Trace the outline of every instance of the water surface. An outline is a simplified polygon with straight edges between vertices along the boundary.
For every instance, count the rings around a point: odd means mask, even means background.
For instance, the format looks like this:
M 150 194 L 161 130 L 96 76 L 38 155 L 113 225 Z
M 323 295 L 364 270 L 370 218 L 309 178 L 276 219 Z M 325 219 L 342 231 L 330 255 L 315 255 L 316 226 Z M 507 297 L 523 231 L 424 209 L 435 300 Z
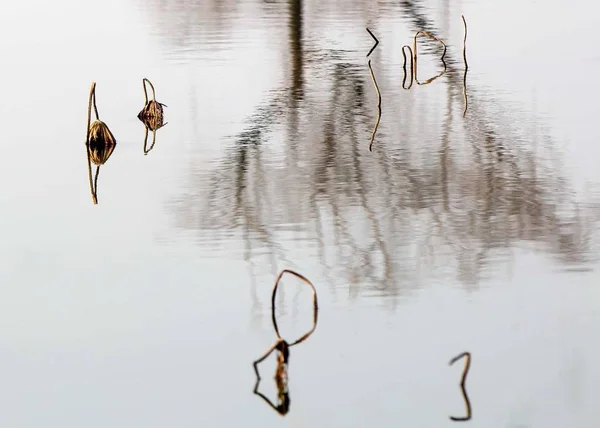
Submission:
M 466 386 L 474 415 L 469 425 L 491 427 L 595 427 L 600 421 L 594 400 L 600 379 L 598 249 L 600 136 L 595 118 L 600 64 L 594 7 L 580 1 L 526 2 L 421 1 L 389 2 L 134 1 L 97 3 L 64 0 L 7 5 L 0 19 L 0 52 L 4 66 L 0 85 L 4 156 L 1 161 L 0 327 L 1 425 L 22 427 L 191 426 L 451 426 L 465 411 L 459 384 L 463 363 L 448 366 L 449 359 L 466 350 L 473 355 Z M 319 321 L 314 334 L 291 351 L 289 366 L 290 410 L 283 419 L 252 392 L 256 378 L 251 364 L 275 341 L 270 309 L 273 278 L 286 267 L 310 277 L 319 292 Z M 402 49 L 419 29 L 429 31 L 446 42 L 446 73 L 431 83 L 402 89 Z M 85 130 L 88 90 L 95 80 L 99 113 L 117 139 L 117 147 L 98 175 L 98 205 L 92 205 L 87 177 Z M 278 318 L 283 336 L 292 340 L 311 327 L 311 295 L 301 283 L 287 279 L 278 298 Z M 142 77 L 152 80 L 169 124 L 158 130 L 153 150 L 144 155 L 144 127 L 136 116 L 143 106 Z M 422 39 L 419 43 L 419 76 L 422 81 L 443 71 L 438 44 Z M 377 117 L 377 98 L 365 56 L 373 44 L 367 26 L 381 41 L 369 58 L 382 96 L 382 114 L 371 152 L 368 147 Z M 261 391 L 276 402 L 273 359 L 261 365 Z M 468 19 L 466 109 L 464 100 L 463 15 Z

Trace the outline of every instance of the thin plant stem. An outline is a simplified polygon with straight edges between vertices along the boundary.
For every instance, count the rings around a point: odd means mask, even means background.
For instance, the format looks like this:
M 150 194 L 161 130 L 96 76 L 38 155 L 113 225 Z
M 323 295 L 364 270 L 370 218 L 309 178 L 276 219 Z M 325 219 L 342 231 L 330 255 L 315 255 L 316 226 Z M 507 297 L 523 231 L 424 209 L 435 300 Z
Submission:
M 465 68 L 464 72 L 463 83 L 463 91 L 464 101 L 465 105 L 463 113 L 463 117 L 465 117 L 467 111 L 468 105 L 467 90 L 466 86 L 468 66 L 466 54 L 467 27 L 467 24 L 464 15 L 461 15 L 462 20 L 464 25 L 464 29 L 463 52 L 463 56 Z
M 471 354 L 468 352 L 463 352 L 457 356 L 452 359 L 448 364 L 451 365 L 460 359 L 465 357 L 465 364 L 462 375 L 460 384 L 466 408 L 466 417 L 458 417 L 450 416 L 449 418 L 454 421 L 466 421 L 470 420 L 472 416 L 472 412 L 470 402 L 466 390 L 466 379 L 469 371 L 471 360 Z
M 372 133 L 369 147 L 369 151 L 372 151 L 372 147 L 374 142 L 375 135 L 379 125 L 381 117 L 382 111 L 381 107 L 382 101 L 381 94 L 371 66 L 371 60 L 369 60 L 368 65 L 370 72 L 371 77 L 378 97 L 378 116 Z

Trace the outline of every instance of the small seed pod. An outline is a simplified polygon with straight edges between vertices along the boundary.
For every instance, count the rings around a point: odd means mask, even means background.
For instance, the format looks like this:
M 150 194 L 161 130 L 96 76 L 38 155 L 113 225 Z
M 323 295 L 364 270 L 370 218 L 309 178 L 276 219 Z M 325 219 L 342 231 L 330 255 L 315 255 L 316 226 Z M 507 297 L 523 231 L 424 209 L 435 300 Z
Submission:
M 115 149 L 116 143 L 115 139 L 113 135 L 106 124 L 100 120 L 96 120 L 91 125 L 89 131 L 89 142 L 90 160 L 97 166 L 103 165 L 109 158 Z
M 145 97 L 145 104 L 143 109 L 138 113 L 138 119 L 143 122 L 148 129 L 152 131 L 155 131 L 164 125 L 163 108 L 167 106 L 155 100 L 155 89 L 152 84 L 148 79 L 144 78 L 143 81 L 143 85 Z M 146 82 L 149 84 L 152 90 L 153 98 L 152 100 L 148 100 L 148 96 L 146 86 Z

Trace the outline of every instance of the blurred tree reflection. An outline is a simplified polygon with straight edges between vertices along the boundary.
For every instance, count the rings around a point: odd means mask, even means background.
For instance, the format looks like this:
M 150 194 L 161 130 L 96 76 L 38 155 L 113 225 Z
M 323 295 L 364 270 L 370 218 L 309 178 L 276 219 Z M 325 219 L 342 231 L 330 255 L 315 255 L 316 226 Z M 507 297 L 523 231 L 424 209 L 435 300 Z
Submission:
M 234 230 L 245 241 L 245 257 L 251 265 L 260 257 L 266 257 L 273 275 L 281 261 L 294 268 L 286 257 L 301 246 L 320 262 L 324 275 L 330 283 L 349 284 L 351 297 L 360 291 L 396 296 L 418 286 L 426 277 L 444 280 L 451 274 L 466 285 L 475 286 L 494 264 L 509 264 L 515 250 L 527 243 L 556 256 L 562 263 L 579 265 L 591 259 L 594 241 L 591 233 L 599 219 L 597 205 L 579 206 L 559 169 L 546 161 L 555 155 L 549 135 L 537 135 L 545 142 L 543 157 L 531 140 L 531 131 L 491 102 L 485 102 L 475 88 L 469 88 L 469 112 L 463 120 L 463 84 L 462 59 L 457 59 L 450 50 L 446 53 L 447 73 L 433 84 L 445 103 L 401 92 L 397 70 L 389 71 L 375 58 L 373 67 L 382 75 L 383 117 L 377 139 L 385 143 L 376 145 L 371 154 L 367 147 L 376 107 L 363 54 L 337 50 L 311 42 L 308 48 L 303 35 L 311 32 L 306 25 L 323 25 L 325 20 L 306 19 L 306 6 L 302 0 L 290 0 L 287 4 L 290 61 L 281 65 L 292 77 L 249 117 L 248 125 L 228 143 L 228 151 L 207 181 L 193 185 L 194 193 L 177 201 L 174 212 L 179 227 L 204 234 L 212 230 Z M 398 11 L 412 26 L 437 34 L 445 34 L 426 16 L 415 0 L 385 5 Z M 434 46 L 418 53 L 433 58 L 439 54 Z M 343 12 L 329 6 L 327 13 L 349 19 Z M 216 19 L 228 20 L 209 7 Z M 311 1 L 312 14 L 321 6 Z M 282 14 L 280 5 L 266 4 Z M 206 180 L 201 176 L 191 175 L 192 180 Z M 283 156 L 273 154 L 281 149 Z

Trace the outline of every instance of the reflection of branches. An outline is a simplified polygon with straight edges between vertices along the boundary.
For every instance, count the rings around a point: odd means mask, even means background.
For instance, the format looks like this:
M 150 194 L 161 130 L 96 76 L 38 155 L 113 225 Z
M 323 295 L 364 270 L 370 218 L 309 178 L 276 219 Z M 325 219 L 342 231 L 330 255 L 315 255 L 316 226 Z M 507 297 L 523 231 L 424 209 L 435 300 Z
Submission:
M 448 364 L 451 365 L 462 357 L 466 357 L 465 361 L 465 365 L 462 376 L 460 385 L 467 411 L 467 415 L 464 417 L 456 417 L 450 416 L 450 419 L 454 421 L 467 421 L 471 419 L 472 415 L 470 403 L 465 387 L 466 379 L 470 366 L 471 358 L 471 354 L 468 352 L 464 352 L 453 358 Z
M 283 416 L 289 411 L 290 403 L 288 385 L 288 374 L 289 348 L 306 340 L 315 330 L 317 325 L 318 309 L 316 290 L 313 284 L 304 276 L 294 271 L 286 269 L 280 272 L 276 278 L 273 290 L 271 303 L 272 319 L 273 324 L 277 338 L 274 344 L 258 359 L 253 364 L 255 372 L 257 378 L 253 392 L 267 402 L 272 408 Z M 275 315 L 275 299 L 280 280 L 285 273 L 292 274 L 307 284 L 311 288 L 313 297 L 313 326 L 308 332 L 292 343 L 290 344 L 281 337 L 278 328 Z M 265 360 L 273 351 L 277 351 L 277 366 L 274 378 L 277 386 L 279 403 L 276 407 L 268 398 L 258 391 L 261 378 L 258 368 L 258 364 Z
M 360 144 L 371 136 L 373 122 L 368 107 L 367 76 L 350 54 L 312 46 L 302 50 L 305 63 L 304 97 L 290 103 L 291 84 L 274 92 L 278 94 L 257 107 L 242 130 L 224 140 L 225 154 L 212 171 L 191 174 L 190 195 L 180 199 L 175 207 L 178 226 L 206 235 L 207 231 L 227 229 L 229 238 L 220 238 L 219 245 L 238 239 L 247 240 L 246 258 L 268 257 L 272 267 L 292 251 L 288 246 L 316 252 L 332 290 L 345 290 L 333 282 L 356 285 L 353 289 L 364 291 L 381 282 L 379 276 L 391 277 L 384 286 L 399 285 L 376 292 L 394 295 L 416 286 L 414 245 L 426 245 L 430 253 L 428 264 L 442 265 L 438 257 L 448 257 L 443 266 L 455 265 L 461 283 L 476 283 L 487 263 L 502 263 L 497 254 L 527 241 L 547 244 L 543 248 L 564 256 L 563 262 L 582 261 L 594 226 L 585 222 L 594 206 L 585 206 L 578 217 L 566 218 L 569 188 L 558 168 L 544 168 L 543 157 L 531 152 L 526 144 L 511 144 L 526 137 L 510 128 L 514 122 L 505 109 L 498 114 L 485 110 L 475 88 L 469 88 L 469 121 L 457 121 L 462 112 L 464 76 L 457 66 L 465 58 L 453 58 L 451 49 L 443 56 L 448 68 L 442 83 L 447 86 L 448 102 L 423 107 L 433 114 L 417 115 L 412 100 L 390 98 L 390 108 L 403 119 L 380 124 L 377 135 L 403 142 L 368 156 L 361 155 Z M 439 32 L 408 0 L 400 5 L 416 26 L 434 35 Z M 431 52 L 420 45 L 419 58 L 441 58 L 443 45 L 435 43 Z M 377 75 L 378 89 L 386 91 L 386 72 Z M 282 138 L 280 131 L 286 124 L 294 131 Z M 429 275 L 437 274 L 430 266 L 420 271 Z M 430 150 L 441 135 L 443 146 Z M 543 156 L 553 149 L 550 141 Z M 451 111 L 460 104 L 460 114 Z
M 381 117 L 382 110 L 381 109 L 381 94 L 371 66 L 371 60 L 369 60 L 368 65 L 370 72 L 371 77 L 378 97 L 378 116 L 372 134 L 369 147 L 369 150 L 372 151 L 372 147 L 377 129 L 379 125 Z

